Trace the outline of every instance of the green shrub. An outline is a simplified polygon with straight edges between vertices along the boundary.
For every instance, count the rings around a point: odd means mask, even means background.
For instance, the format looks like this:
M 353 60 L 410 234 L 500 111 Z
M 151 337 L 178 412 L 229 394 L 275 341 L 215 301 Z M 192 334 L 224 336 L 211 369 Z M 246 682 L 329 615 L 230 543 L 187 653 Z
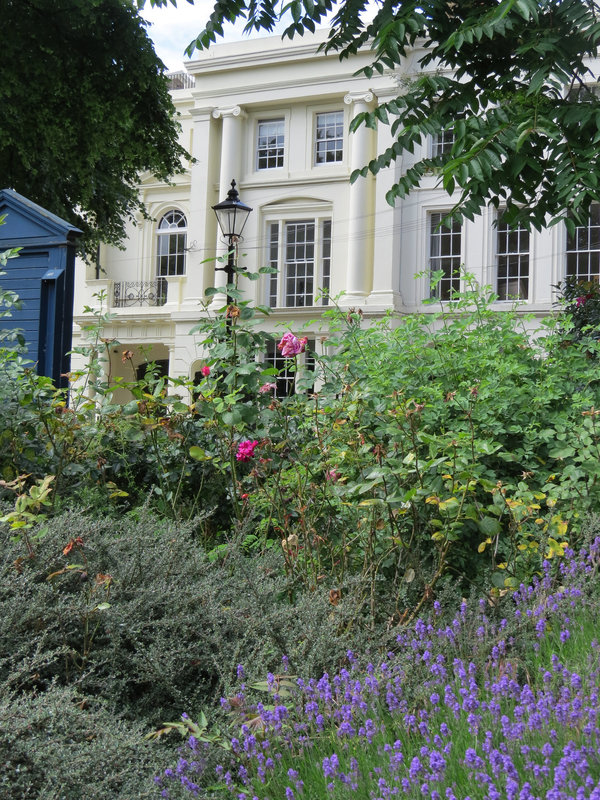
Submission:
M 441 316 L 391 319 L 363 330 L 359 313 L 336 317 L 340 333 L 326 342 L 339 351 L 320 360 L 325 385 L 316 396 L 289 399 L 263 414 L 266 428 L 286 431 L 285 441 L 273 436 L 260 444 L 268 465 L 254 465 L 242 484 L 247 494 L 247 516 L 266 539 L 279 537 L 290 544 L 288 572 L 310 587 L 324 571 L 343 590 L 347 576 L 358 575 L 369 589 L 374 617 L 406 621 L 432 600 L 443 584 L 457 582 L 465 594 L 474 586 L 497 593 L 511 589 L 540 571 L 545 560 L 561 556 L 567 544 L 577 547 L 581 518 L 600 504 L 600 432 L 598 420 L 600 397 L 594 341 L 564 347 L 564 340 L 549 327 L 534 336 L 524 328 L 519 313 L 494 312 L 489 298 L 474 290 L 457 299 Z
M 586 281 L 571 275 L 564 281 L 555 287 L 558 291 L 558 304 L 562 312 L 560 320 L 561 328 L 566 340 L 570 338 L 577 340 L 589 338 L 598 338 L 598 327 L 600 323 L 600 288 L 597 281 Z
M 560 327 L 526 332 L 520 312 L 494 312 L 492 298 L 465 279 L 469 288 L 438 315 L 390 318 L 366 328 L 361 313 L 331 311 L 324 337 L 328 354 L 317 358 L 317 376 L 303 374 L 295 354 L 288 361 L 289 372 L 298 369 L 298 394 L 279 401 L 266 388 L 274 374 L 259 357 L 269 338 L 252 330 L 252 309 L 242 301 L 226 326 L 223 318 L 201 324 L 207 364 L 192 407 L 185 404 L 161 377 L 130 384 L 134 400 L 118 413 L 110 403 L 110 388 L 96 381 L 98 402 L 67 411 L 61 399 L 49 396 L 23 372 L 11 383 L 20 391 L 0 437 L 11 475 L 26 468 L 32 481 L 54 473 L 58 509 L 82 499 L 104 515 L 107 508 L 124 512 L 146 501 L 163 517 L 188 519 L 196 514 L 198 542 L 208 549 L 235 541 L 266 558 L 271 547 L 286 556 L 276 567 L 288 599 L 326 587 L 334 604 L 360 586 L 359 618 L 367 608 L 374 624 L 411 620 L 447 584 L 457 583 L 464 594 L 473 586 L 499 594 L 538 573 L 546 559 L 560 557 L 568 543 L 576 547 L 581 518 L 600 504 L 600 386 L 596 374 L 597 340 L 566 340 Z

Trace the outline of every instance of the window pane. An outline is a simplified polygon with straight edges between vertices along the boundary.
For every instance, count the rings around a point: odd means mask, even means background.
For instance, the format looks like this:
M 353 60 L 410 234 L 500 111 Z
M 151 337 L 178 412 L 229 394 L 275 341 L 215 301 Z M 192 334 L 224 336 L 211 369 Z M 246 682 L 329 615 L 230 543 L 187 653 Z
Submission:
M 600 277 L 600 204 L 593 204 L 590 210 L 590 216 L 587 226 L 580 226 L 576 227 L 574 235 L 568 234 L 567 242 L 566 272 L 567 276 L 575 277 L 583 282 L 594 280 L 598 281 Z
M 270 267 L 277 269 L 279 268 L 279 223 L 273 223 L 269 225 L 269 258 L 268 262 Z M 278 273 L 272 273 L 269 277 L 269 294 L 268 301 L 269 307 L 276 307 L 278 304 L 277 300 L 278 290 Z
M 286 285 L 286 292 L 285 305 L 295 307 L 313 305 L 312 286 L 315 266 L 314 259 L 314 248 L 315 226 L 314 221 L 286 222 L 286 261 L 285 265 Z
M 438 157 L 450 153 L 455 140 L 453 127 L 445 130 L 433 135 L 432 140 L 432 157 Z
M 315 145 L 315 165 L 340 162 L 343 160 L 343 111 L 336 111 L 334 112 L 321 113 L 316 115 Z
M 331 219 L 305 219 L 268 223 L 267 228 L 268 253 L 268 265 L 279 270 L 282 280 L 277 280 L 277 276 L 270 276 L 267 286 L 269 306 L 305 307 L 314 305 L 316 296 L 322 289 L 329 290 L 331 275 Z M 321 300 L 322 304 L 327 305 L 329 295 L 325 291 Z
M 315 371 L 315 359 L 314 355 L 315 345 L 315 339 L 307 339 L 306 348 L 304 353 L 297 356 L 295 364 L 290 359 L 283 357 L 277 347 L 275 342 L 272 342 L 267 345 L 266 360 L 269 364 L 279 370 L 279 374 L 275 379 L 276 386 L 275 393 L 275 397 L 280 398 L 286 397 L 294 394 L 295 390 L 296 368 L 304 374 Z M 308 391 L 314 390 L 309 387 Z
M 322 298 L 322 305 L 328 305 L 329 301 L 329 295 L 331 279 L 331 220 L 324 220 L 322 224 L 321 241 L 321 261 L 322 265 L 321 274 L 321 283 L 323 291 Z
M 172 275 L 185 275 L 185 261 L 187 242 L 187 219 L 180 211 L 172 210 L 163 216 L 158 225 L 157 248 L 157 276 L 162 277 Z
M 284 119 L 278 120 L 264 121 L 258 123 L 257 145 L 257 169 L 259 170 L 284 167 Z
M 450 227 L 440 224 L 444 215 L 440 213 L 432 213 L 430 217 L 429 235 L 430 249 L 429 266 L 430 274 L 441 270 L 443 274 L 441 280 L 431 291 L 431 296 L 443 300 L 451 300 L 454 293 L 460 290 L 460 279 L 459 274 L 461 259 L 461 225 L 457 222 L 452 222 Z
M 529 231 L 521 226 L 511 229 L 500 214 L 497 227 L 496 246 L 497 269 L 496 290 L 499 300 L 506 300 L 517 299 L 524 300 L 528 299 L 529 279 Z

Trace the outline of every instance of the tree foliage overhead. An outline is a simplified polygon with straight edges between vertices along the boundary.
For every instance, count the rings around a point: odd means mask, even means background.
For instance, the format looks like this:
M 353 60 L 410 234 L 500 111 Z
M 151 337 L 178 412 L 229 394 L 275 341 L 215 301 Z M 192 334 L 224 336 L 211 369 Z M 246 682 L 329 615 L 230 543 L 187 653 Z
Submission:
M 420 59 L 421 73 L 393 100 L 382 104 L 371 113 L 358 116 L 352 126 L 390 124 L 395 143 L 355 176 L 378 172 L 431 135 L 453 126 L 456 140 L 451 152 L 436 158 L 424 158 L 411 167 L 388 192 L 389 203 L 407 195 L 433 168 L 447 192 L 461 192 L 453 216 L 472 218 L 488 203 L 507 208 L 507 221 L 540 227 L 570 214 L 583 221 L 591 203 L 600 201 L 600 102 L 593 92 L 581 92 L 584 84 L 596 81 L 585 61 L 595 55 L 600 38 L 599 3 L 588 0 L 378 0 L 374 6 L 366 0 L 294 0 L 282 6 L 277 0 L 217 0 L 207 25 L 186 52 L 205 48 L 223 34 L 223 22 L 246 18 L 246 32 L 258 29 L 272 30 L 282 15 L 290 15 L 284 36 L 302 35 L 327 19 L 331 31 L 324 50 L 337 51 L 342 59 L 365 47 L 373 48 L 373 64 L 364 71 L 367 76 L 399 68 L 412 45 L 425 43 L 428 48 Z M 166 5 L 169 0 L 149 0 L 154 6 Z
M 97 239 L 117 244 L 124 237 L 126 220 L 140 207 L 138 189 L 140 172 L 148 170 L 164 181 L 181 170 L 181 159 L 186 153 L 178 143 L 178 126 L 162 65 L 145 30 L 145 24 L 131 0 L 5 0 L 1 3 L 3 36 L 0 63 L 0 188 L 10 187 L 84 230 L 84 247 L 91 252 Z

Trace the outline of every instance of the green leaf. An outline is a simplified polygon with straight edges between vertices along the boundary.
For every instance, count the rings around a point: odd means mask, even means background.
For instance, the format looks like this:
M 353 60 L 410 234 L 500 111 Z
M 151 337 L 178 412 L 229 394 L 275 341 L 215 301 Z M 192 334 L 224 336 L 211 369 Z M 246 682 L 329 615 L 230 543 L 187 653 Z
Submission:
M 569 458 L 575 454 L 576 450 L 572 446 L 566 445 L 557 447 L 551 448 L 548 452 L 549 457 L 556 459 L 562 459 Z
M 487 537 L 493 538 L 499 534 L 501 530 L 501 524 L 499 519 L 492 517 L 485 517 L 478 522 L 478 527 L 482 534 Z
M 491 579 L 492 585 L 497 588 L 505 588 L 506 575 L 502 572 L 493 572 Z
M 191 458 L 197 461 L 204 461 L 209 460 L 213 457 L 205 452 L 206 451 L 201 448 L 197 446 L 192 446 L 189 451 L 189 454 Z

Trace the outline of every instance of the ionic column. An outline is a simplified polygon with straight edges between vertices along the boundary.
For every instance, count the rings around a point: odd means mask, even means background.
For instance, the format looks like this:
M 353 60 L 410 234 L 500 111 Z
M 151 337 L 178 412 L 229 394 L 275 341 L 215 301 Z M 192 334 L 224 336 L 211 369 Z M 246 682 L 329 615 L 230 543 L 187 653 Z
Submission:
M 213 109 L 212 116 L 216 119 L 222 119 L 222 130 L 218 203 L 226 198 L 233 179 L 239 182 L 242 162 L 242 122 L 246 115 L 242 108 L 238 105 L 230 107 Z M 225 289 L 226 284 L 226 272 L 216 270 L 214 287 Z M 218 231 L 216 246 L 216 252 L 218 256 L 223 256 L 227 251 L 227 247 L 220 239 Z M 211 305 L 219 307 L 225 304 L 225 291 L 222 295 L 216 295 Z
M 374 224 L 373 179 L 371 175 L 361 178 L 349 186 L 349 211 L 348 234 L 347 267 L 345 294 L 341 301 L 345 305 L 364 304 L 367 296 L 371 290 L 373 275 L 373 232 Z M 374 157 L 373 146 L 374 137 L 372 130 L 363 125 L 349 137 L 351 171 L 364 167 Z M 373 92 L 366 92 L 350 92 L 344 97 L 344 102 L 352 107 L 352 117 L 369 110 L 369 106 L 374 100 Z

